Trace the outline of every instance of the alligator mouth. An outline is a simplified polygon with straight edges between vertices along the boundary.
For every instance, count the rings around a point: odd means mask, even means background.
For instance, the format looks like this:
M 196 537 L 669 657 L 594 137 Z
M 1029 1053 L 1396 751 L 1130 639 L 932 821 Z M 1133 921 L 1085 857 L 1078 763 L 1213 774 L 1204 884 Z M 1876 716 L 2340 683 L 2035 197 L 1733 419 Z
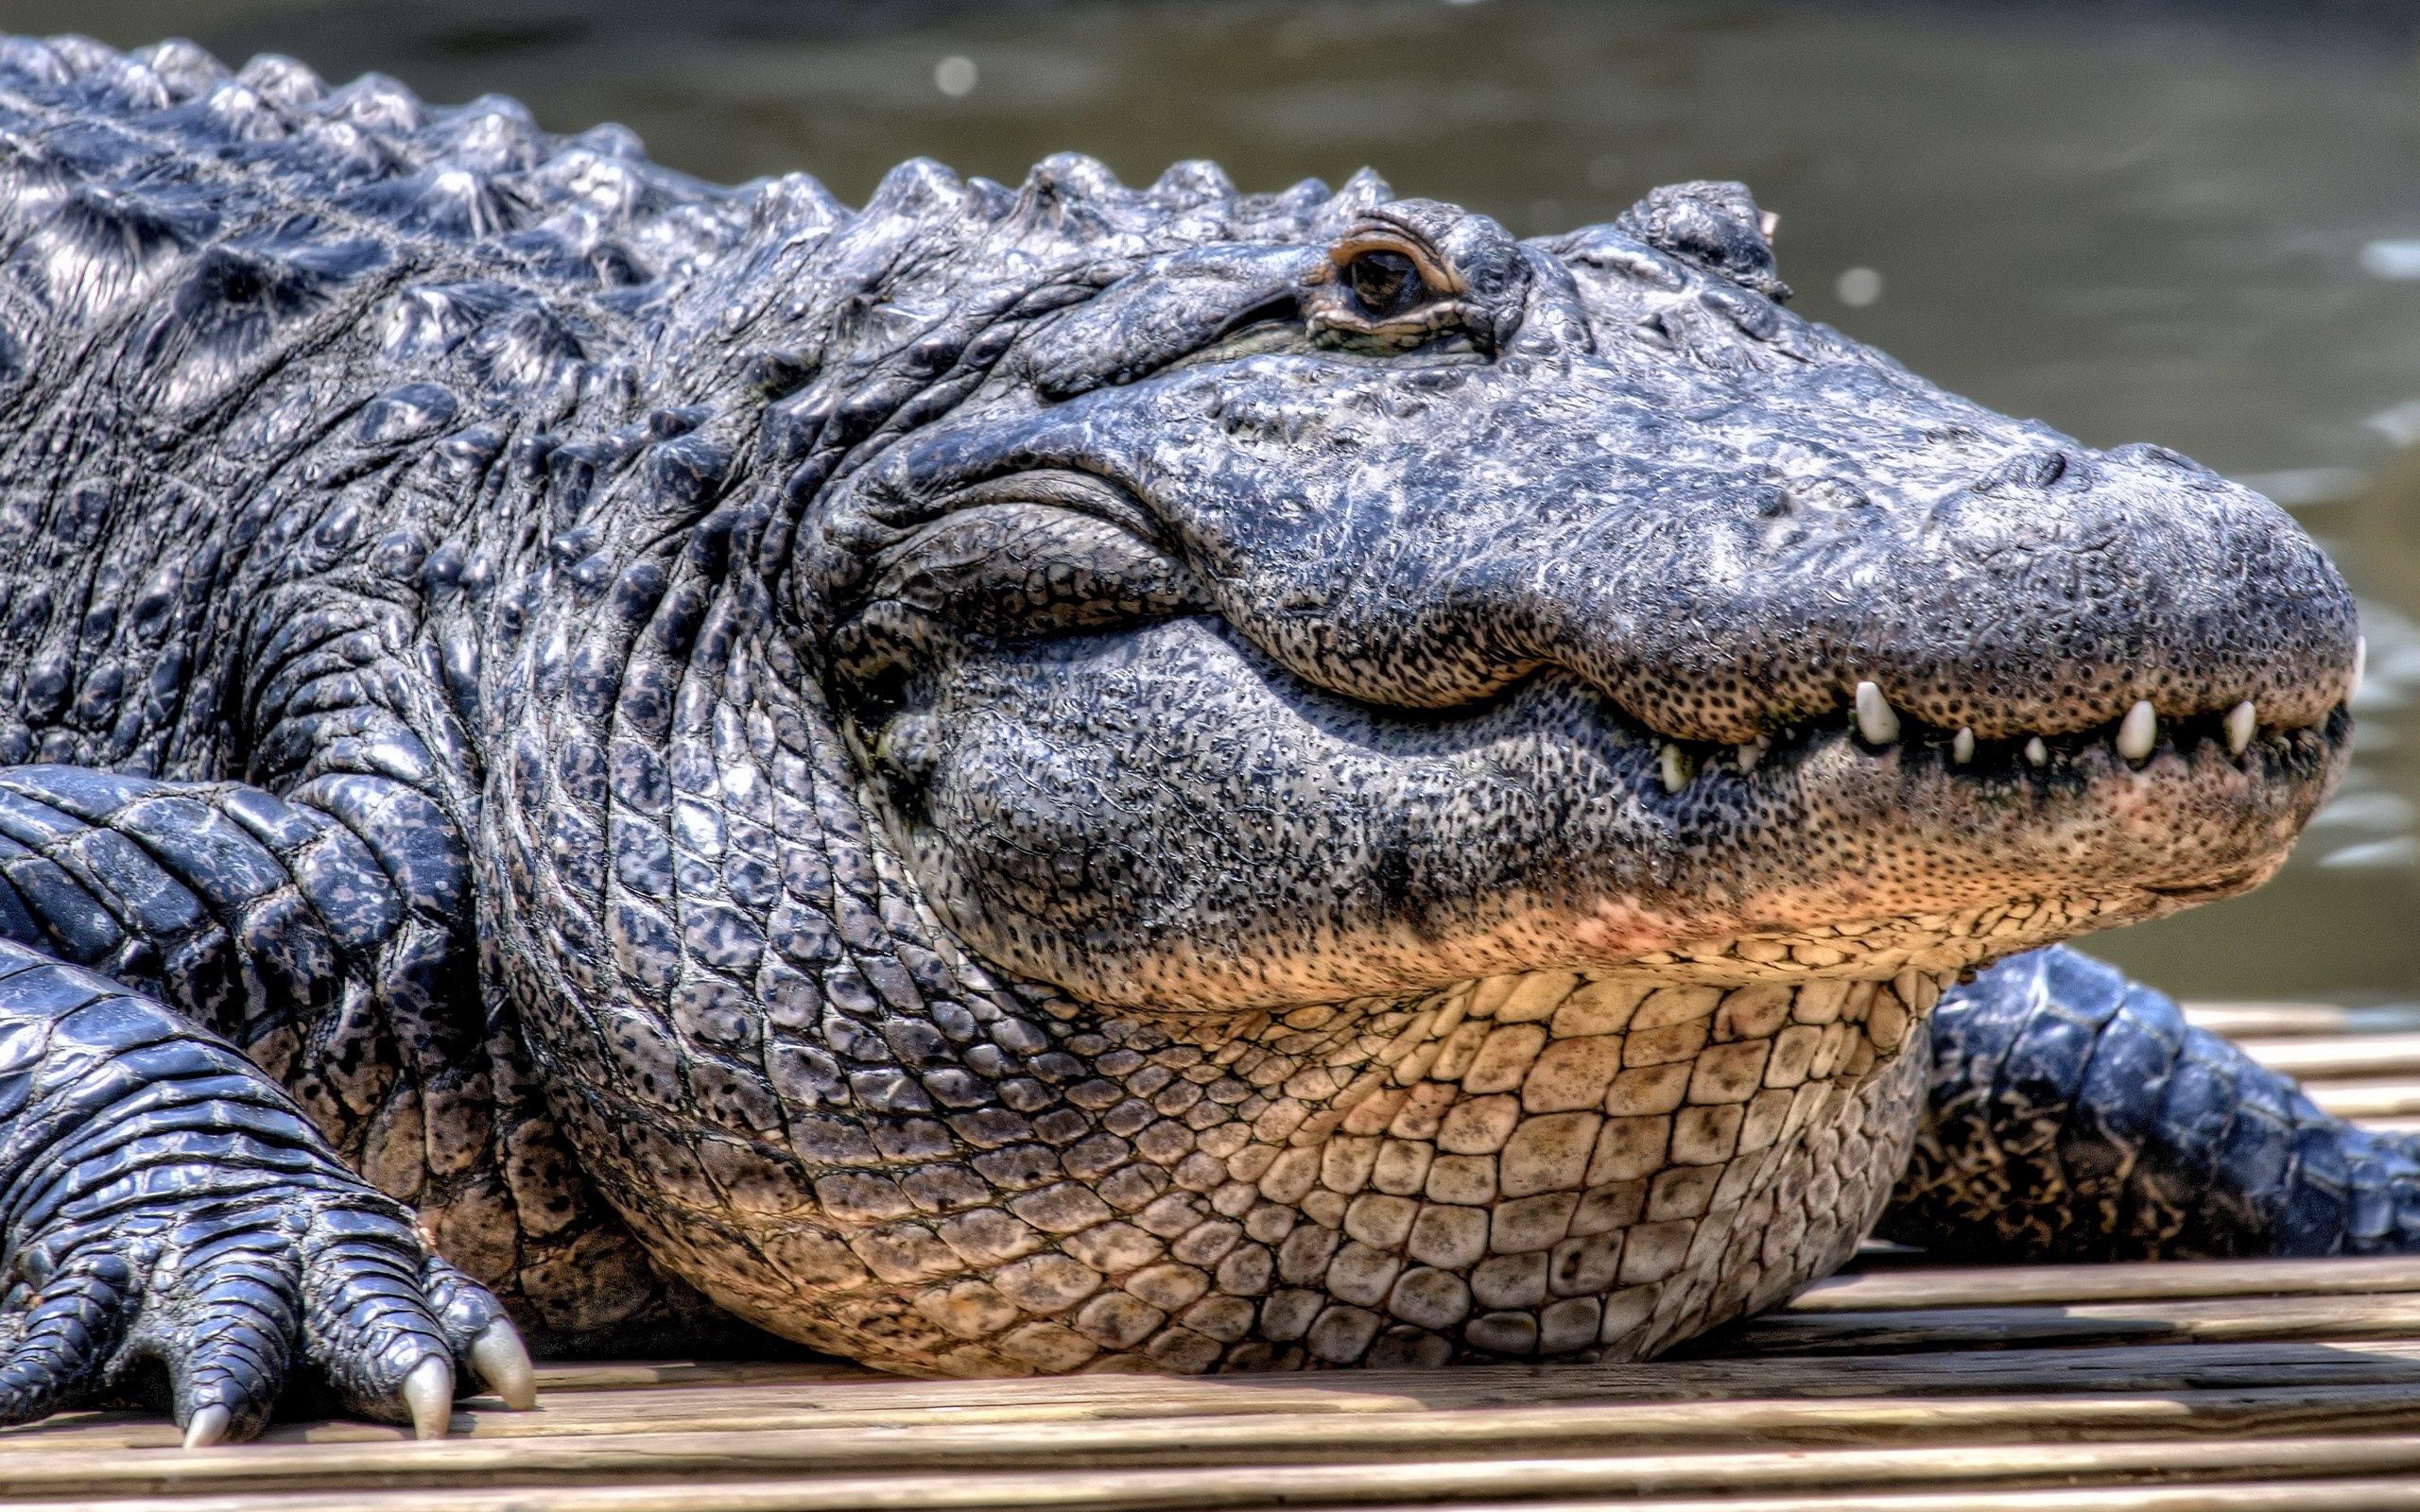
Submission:
M 1787 726 L 1750 744 L 1736 746 L 1677 739 L 1645 730 L 1657 747 L 1656 778 L 1666 795 L 1684 796 L 1695 782 L 1768 780 L 1817 752 L 1849 745 L 1871 756 L 1927 765 L 1983 784 L 2031 786 L 2048 792 L 2149 768 L 2166 757 L 2194 765 L 2222 761 L 2257 776 L 2279 776 L 2279 759 L 2298 767 L 2314 750 L 2332 751 L 2349 743 L 2352 725 L 2346 702 L 2340 702 L 2314 724 L 2262 727 L 2253 704 L 2243 700 L 2226 710 L 2163 718 L 2142 701 L 2118 719 L 2066 732 L 1979 739 L 1970 729 L 1945 730 L 1887 710 L 1876 715 L 1874 696 L 1866 696 L 1831 717 Z
M 1641 718 L 1601 681 L 1550 662 L 1452 708 L 1363 700 L 1299 672 L 1243 627 L 1205 609 L 1114 630 L 1013 644 L 961 665 L 997 712 L 955 731 L 900 840 L 952 928 L 995 964 L 1104 1009 L 1183 1018 L 1427 991 L 1448 983 L 1531 971 L 1604 970 L 1708 985 L 1948 971 L 2244 890 L 2273 870 L 2342 767 L 2351 733 L 2342 676 L 2323 667 L 2267 728 L 2216 675 L 2172 694 L 2180 717 L 2124 713 L 2088 728 L 1987 738 L 1843 700 L 1745 746 L 1678 740 Z M 1068 735 L 1061 710 L 1115 706 L 1138 685 L 1176 689 L 1219 713 L 1216 733 L 1171 745 L 1156 721 L 1119 721 Z M 1159 789 L 1173 782 L 1218 796 L 1179 824 L 1160 820 Z M 1019 828 L 996 817 L 1012 798 Z
M 1769 979 L 1902 968 L 1964 969 L 2001 954 L 2237 896 L 2271 876 L 2343 766 L 2354 723 L 2343 702 L 2310 725 L 2249 729 L 2233 709 L 2147 723 L 2140 714 L 2063 733 L 1984 740 L 1903 717 L 1879 731 L 1854 708 L 1782 729 L 1748 747 L 1673 741 L 1606 711 L 1630 748 L 1629 797 L 1643 811 L 1666 816 L 1682 855 L 1703 854 L 1708 837 L 1788 834 L 1749 866 L 1703 870 L 1732 905 L 1695 927 L 1676 919 L 1667 926 L 1677 942 L 1637 950 L 1633 959 L 1662 971 L 1723 973 L 1750 962 Z

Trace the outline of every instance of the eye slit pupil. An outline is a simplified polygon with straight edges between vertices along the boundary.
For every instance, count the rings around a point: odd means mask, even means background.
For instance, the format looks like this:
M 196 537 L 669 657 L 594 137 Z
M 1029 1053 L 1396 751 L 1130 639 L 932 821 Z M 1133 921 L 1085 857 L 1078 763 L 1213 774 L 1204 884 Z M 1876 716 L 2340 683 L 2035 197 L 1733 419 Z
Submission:
M 1373 249 L 1351 259 L 1347 271 L 1355 300 L 1366 314 L 1374 318 L 1383 318 L 1399 312 L 1416 301 L 1426 290 L 1411 261 L 1399 253 Z

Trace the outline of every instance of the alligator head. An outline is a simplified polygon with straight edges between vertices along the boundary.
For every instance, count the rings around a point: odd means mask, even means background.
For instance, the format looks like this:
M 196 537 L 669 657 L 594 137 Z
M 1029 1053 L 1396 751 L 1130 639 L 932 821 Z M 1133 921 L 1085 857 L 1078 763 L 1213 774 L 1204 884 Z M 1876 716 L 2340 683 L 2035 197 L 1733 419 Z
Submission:
M 1864 1233 L 1904 1159 L 1922 1073 L 1881 1075 L 1944 981 L 1990 957 L 2249 887 L 2270 871 L 2342 766 L 2357 640 L 2351 599 L 2317 548 L 2271 503 L 2155 446 L 2098 451 L 1944 393 L 1839 334 L 1789 314 L 1756 210 L 1736 185 L 1660 190 L 1614 225 L 1519 243 L 1484 216 L 1354 182 L 1245 198 L 1201 164 L 1132 191 L 1085 160 L 1057 159 L 1014 192 L 911 163 L 854 215 L 797 182 L 757 190 L 751 232 L 658 288 L 650 421 L 551 462 L 558 537 L 501 703 L 519 730 L 489 793 L 518 998 L 576 1142 L 656 1254 L 725 1304 L 795 1336 L 908 1369 L 1070 1368 L 1111 1348 L 1181 1366 L 1370 1358 L 1388 1309 L 1405 1359 L 1545 1349 L 1649 1349 L 1822 1274 Z
M 956 933 L 990 959 L 1097 1004 L 1181 1012 L 1335 1000 L 1546 966 L 1638 966 L 1711 981 L 1873 968 L 1872 955 L 1946 967 L 2246 888 L 2272 870 L 2337 768 L 2356 627 L 2349 597 L 2318 550 L 2276 507 L 2175 454 L 2142 444 L 2102 453 L 1941 392 L 1870 350 L 1787 312 L 1756 210 L 1735 185 L 1661 190 L 1615 225 L 1520 244 L 1487 217 L 1362 185 L 1298 220 L 1035 266 L 1021 282 L 1080 281 L 1084 299 L 977 338 L 1005 349 L 980 383 L 814 497 L 783 576 L 893 843 Z M 2022 901 L 2031 925 L 1995 928 Z

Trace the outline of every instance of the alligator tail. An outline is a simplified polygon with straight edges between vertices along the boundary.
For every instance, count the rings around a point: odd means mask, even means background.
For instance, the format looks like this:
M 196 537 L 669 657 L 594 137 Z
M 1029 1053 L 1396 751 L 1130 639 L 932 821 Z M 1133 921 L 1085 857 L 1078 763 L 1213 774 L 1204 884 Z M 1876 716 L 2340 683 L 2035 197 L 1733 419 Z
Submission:
M 1932 1095 L 1907 1173 L 1878 1232 L 1944 1256 L 2064 1261 L 2420 1252 L 2420 1149 L 2411 1138 L 2365 1130 L 2322 1111 L 2290 1079 L 2259 1064 L 2225 1040 L 2187 1024 L 2174 1002 L 2063 946 L 2010 958 L 1944 997 L 1932 1019 Z

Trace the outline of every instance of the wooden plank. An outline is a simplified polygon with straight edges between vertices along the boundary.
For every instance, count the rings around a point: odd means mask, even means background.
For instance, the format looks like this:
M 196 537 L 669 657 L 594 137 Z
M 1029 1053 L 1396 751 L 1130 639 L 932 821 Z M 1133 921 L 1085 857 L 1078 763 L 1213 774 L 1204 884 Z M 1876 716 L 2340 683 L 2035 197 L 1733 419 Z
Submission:
M 2004 1343 L 2040 1346 L 2057 1343 L 2106 1346 L 2126 1343 L 2331 1339 L 2420 1334 L 2420 1294 L 2389 1293 L 2274 1297 L 2155 1298 L 2103 1302 L 1769 1314 L 1746 1320 L 1684 1347 L 1685 1351 L 1731 1355 L 1974 1348 Z
M 2420 1512 L 2420 1480 L 2403 1477 L 2156 1485 L 2001 1490 L 1817 1492 L 1752 1497 L 1570 1499 L 1457 1502 L 1458 1512 Z M 372 1492 L 347 1496 L 142 1499 L 97 1503 L 112 1512 L 793 1512 L 823 1506 L 812 1483 L 787 1486 L 714 1486 L 683 1482 L 621 1487 Z M 95 1503 L 19 1503 L 20 1512 L 93 1512 Z M 1384 1512 L 1434 1503 L 1354 1503 L 1360 1512 Z
M 266 1444 L 184 1454 L 157 1418 L 86 1413 L 0 1435 L 0 1500 L 40 1496 L 58 1505 L 316 1508 L 673 1507 L 614 1497 L 679 1494 L 679 1512 L 772 1506 L 1208 1508 L 1283 1502 L 1343 1505 L 1545 1496 L 1678 1498 L 1765 1492 L 1774 1506 L 1882 1505 L 1919 1486 L 1958 1485 L 1947 1507 L 2087 1480 L 2118 1487 L 2090 1494 L 2139 1496 L 2171 1474 L 2247 1480 L 2390 1473 L 2360 1453 L 2304 1454 L 2308 1445 L 2400 1443 L 2420 1454 L 2420 1258 L 2103 1266 L 1945 1267 L 1884 1257 L 1884 1267 L 1825 1282 L 1796 1305 L 1655 1363 L 1185 1379 L 1109 1376 L 969 1382 L 889 1378 L 842 1362 L 605 1362 L 544 1366 L 541 1412 L 461 1411 L 454 1441 L 418 1445 L 377 1424 L 278 1424 Z M 1691 1458 L 1808 1462 L 1881 1479 L 1687 1480 L 1679 1462 Z M 1486 1478 L 1495 1469 L 1595 1465 L 1601 1479 Z M 1850 1454 L 1932 1455 L 1886 1471 Z M 1076 1501 L 1055 1502 L 1028 1484 L 1081 1483 Z M 2208 1448 L 2248 1452 L 2266 1444 L 2283 1457 L 2197 1459 Z M 1409 1466 L 1438 1474 L 1398 1485 L 1383 1478 Z M 2420 1462 L 2392 1468 L 2420 1486 Z M 2298 1495 L 2291 1512 L 2330 1505 Z
M 2420 1080 L 2399 1079 L 2351 1079 L 2310 1083 L 2304 1090 L 2321 1108 L 2340 1118 L 2360 1120 L 2420 1115 Z
M 730 1385 L 769 1383 L 856 1383 L 888 1381 L 899 1378 L 837 1357 L 794 1361 L 621 1360 L 536 1363 L 535 1370 L 541 1393 L 673 1385 Z
M 1625 1372 L 1629 1394 L 1636 1398 L 1744 1396 L 1986 1395 L 2012 1392 L 2113 1392 L 2395 1383 L 2420 1374 L 2420 1339 L 2373 1339 L 2289 1343 L 2181 1343 L 2097 1348 L 2009 1348 L 1904 1353 L 1727 1358 L 1667 1359 L 1643 1366 L 1564 1367 L 1578 1372 Z M 1504 1400 L 1535 1400 L 1536 1382 L 1511 1382 L 1494 1388 Z M 1475 1402 L 1486 1388 L 1474 1382 L 1456 1394 Z
M 1731 1399 L 1499 1408 L 1409 1408 L 1356 1412 L 1348 1427 L 1332 1411 L 1216 1417 L 1047 1418 L 1001 1413 L 987 1422 L 970 1422 L 969 1413 L 932 1414 L 911 1425 L 920 1458 L 947 1434 L 959 1434 L 981 1464 L 1024 1453 L 1052 1463 L 1077 1456 L 1199 1460 L 1245 1455 L 1292 1459 L 1385 1457 L 1422 1448 L 1494 1452 L 1578 1442 L 1638 1444 L 1704 1442 L 1873 1443 L 1900 1434 L 1929 1441 L 1996 1436 L 2031 1441 L 2130 1436 L 2383 1432 L 2420 1424 L 2420 1382 L 2352 1386 L 2279 1386 L 2133 1395 L 2040 1394 L 1962 1398 Z M 827 1429 L 838 1435 L 869 1426 L 801 1422 L 798 1413 L 750 1421 L 743 1408 L 715 1422 L 717 1429 Z M 641 1432 L 695 1425 L 685 1415 L 642 1410 L 612 1426 L 592 1420 L 581 1433 Z M 888 1432 L 873 1441 L 895 1455 L 897 1437 Z M 544 1415 L 489 1415 L 527 1422 Z
M 1784 1306 L 1786 1311 L 1799 1313 L 2164 1298 L 2358 1294 L 2420 1291 L 2420 1255 L 2306 1260 L 2209 1261 L 2049 1265 L 1897 1268 L 1828 1278 Z
M 1031 1423 L 1172 1420 L 1254 1415 L 1313 1415 L 1332 1422 L 1336 1416 L 1429 1411 L 1429 1404 L 1410 1396 L 1359 1390 L 1291 1386 L 1292 1376 L 1272 1380 L 1270 1389 L 1199 1390 L 1193 1383 L 1121 1380 L 1121 1389 L 1059 1388 L 1055 1382 L 904 1383 L 908 1391 L 889 1393 L 814 1387 L 694 1387 L 542 1395 L 536 1412 L 508 1413 L 491 1397 L 458 1405 L 452 1434 L 479 1438 L 527 1438 L 668 1430 L 726 1431 L 802 1428 L 915 1429 L 929 1423 Z M 181 1435 L 155 1415 L 114 1412 L 63 1415 L 38 1425 L 0 1433 L 0 1486 L 18 1458 L 67 1447 L 82 1452 L 176 1447 Z M 410 1442 L 404 1428 L 352 1420 L 274 1422 L 263 1435 L 264 1442 L 318 1444 Z
M 1142 1423 L 1264 1415 L 1311 1415 L 1326 1420 L 1463 1409 L 1616 1403 L 1703 1403 L 1707 1411 L 1730 1399 L 1829 1400 L 1900 1397 L 1939 1404 L 1962 1399 L 2065 1395 L 2103 1398 L 2152 1393 L 2304 1393 L 2317 1402 L 2327 1392 L 2420 1385 L 2420 1340 L 2296 1344 L 2188 1344 L 2103 1349 L 2013 1349 L 1885 1355 L 1810 1355 L 1762 1360 L 1699 1359 L 1620 1366 L 1547 1365 L 1444 1370 L 1193 1379 L 1078 1377 L 1028 1381 L 922 1382 L 896 1380 L 848 1386 L 687 1387 L 567 1393 L 543 1398 L 540 1412 L 513 1415 L 490 1406 L 457 1412 L 453 1432 L 480 1438 L 518 1439 L 649 1431 L 856 1428 L 911 1431 L 932 1423 Z M 0 1434 L 0 1486 L 20 1455 L 175 1447 L 177 1434 L 157 1418 L 126 1414 L 76 1414 Z M 398 1442 L 401 1430 L 361 1422 L 276 1423 L 265 1437 L 273 1444 Z
M 2420 1031 L 2420 1005 L 2394 1005 L 2356 1007 L 2308 1002 L 2204 1001 L 2181 1004 L 2187 1021 L 2198 1026 L 2232 1038 L 2291 1038 L 2364 1035 Z
M 1938 1267 L 1942 1263 L 1920 1249 L 1869 1237 L 1853 1253 L 1841 1269 L 1847 1273 L 1912 1265 L 1923 1268 Z
M 2307 1081 L 2372 1077 L 2409 1077 L 2420 1075 L 2420 1032 L 2358 1036 L 2338 1036 L 2299 1039 L 2238 1038 L 2238 1047 L 2269 1068 Z
M 2323 1261 L 2153 1261 L 2109 1265 L 1945 1265 L 1941 1267 L 1898 1267 L 1821 1280 L 1783 1307 L 1788 1312 L 1869 1312 L 1893 1306 L 1996 1306 L 2041 1301 L 2126 1301 L 2130 1299 L 2184 1299 L 2187 1297 L 2328 1297 L 2374 1292 L 2420 1292 L 2420 1256 L 2352 1256 Z
M 1430 1504 L 1494 1498 L 1674 1496 L 1766 1492 L 2060 1486 L 2084 1480 L 2099 1484 L 2420 1475 L 2420 1435 L 2394 1435 L 2255 1439 L 1705 1452 L 1572 1457 L 1393 1460 L 1362 1464 L 1217 1466 L 1186 1469 L 1008 1470 L 994 1473 L 796 1476 L 772 1462 L 730 1456 L 709 1465 L 668 1435 L 636 1437 L 626 1453 L 605 1454 L 584 1443 L 586 1473 L 643 1476 L 642 1485 L 445 1487 L 446 1504 L 465 1512 L 538 1506 L 720 1512 L 808 1506 L 834 1512 L 941 1512 L 977 1507 L 1152 1512 L 1272 1505 Z M 285 1492 L 212 1490 L 170 1504 L 193 1512 L 369 1512 L 395 1502 L 368 1489 Z M 163 1492 L 174 1488 L 184 1455 L 155 1454 Z M 508 1451 L 480 1471 L 490 1476 L 519 1476 L 527 1467 Z M 697 1478 L 746 1474 L 761 1466 L 777 1477 L 759 1481 Z M 77 1500 L 54 1498 L 33 1504 L 63 1511 Z M 348 1477 L 356 1486 L 379 1484 L 367 1472 Z
M 2266 1482 L 2004 1491 L 1851 1493 L 1713 1500 L 1631 1499 L 1586 1501 L 1566 1500 L 1458 1503 L 1458 1512 L 2420 1512 L 2420 1481 L 2401 1478 L 2306 1482 Z M 1389 1508 L 1371 1507 L 1362 1512 L 1392 1512 Z
M 108 1454 L 85 1448 L 8 1461 L 5 1494 L 102 1497 L 165 1492 L 274 1491 L 337 1484 L 386 1486 L 588 1483 L 639 1465 L 650 1475 L 684 1473 L 714 1477 L 951 1471 L 1296 1465 L 1644 1452 L 1687 1446 L 1922 1447 L 2268 1437 L 2384 1433 L 2420 1428 L 2420 1385 L 2319 1392 L 2276 1389 L 2122 1398 L 2034 1397 L 1955 1400 L 1747 1401 L 1391 1414 L 1358 1418 L 1345 1435 L 1332 1416 L 1299 1415 L 1152 1422 L 924 1425 L 912 1430 L 821 1428 L 699 1432 L 684 1424 L 574 1438 L 327 1444 L 280 1443 Z

